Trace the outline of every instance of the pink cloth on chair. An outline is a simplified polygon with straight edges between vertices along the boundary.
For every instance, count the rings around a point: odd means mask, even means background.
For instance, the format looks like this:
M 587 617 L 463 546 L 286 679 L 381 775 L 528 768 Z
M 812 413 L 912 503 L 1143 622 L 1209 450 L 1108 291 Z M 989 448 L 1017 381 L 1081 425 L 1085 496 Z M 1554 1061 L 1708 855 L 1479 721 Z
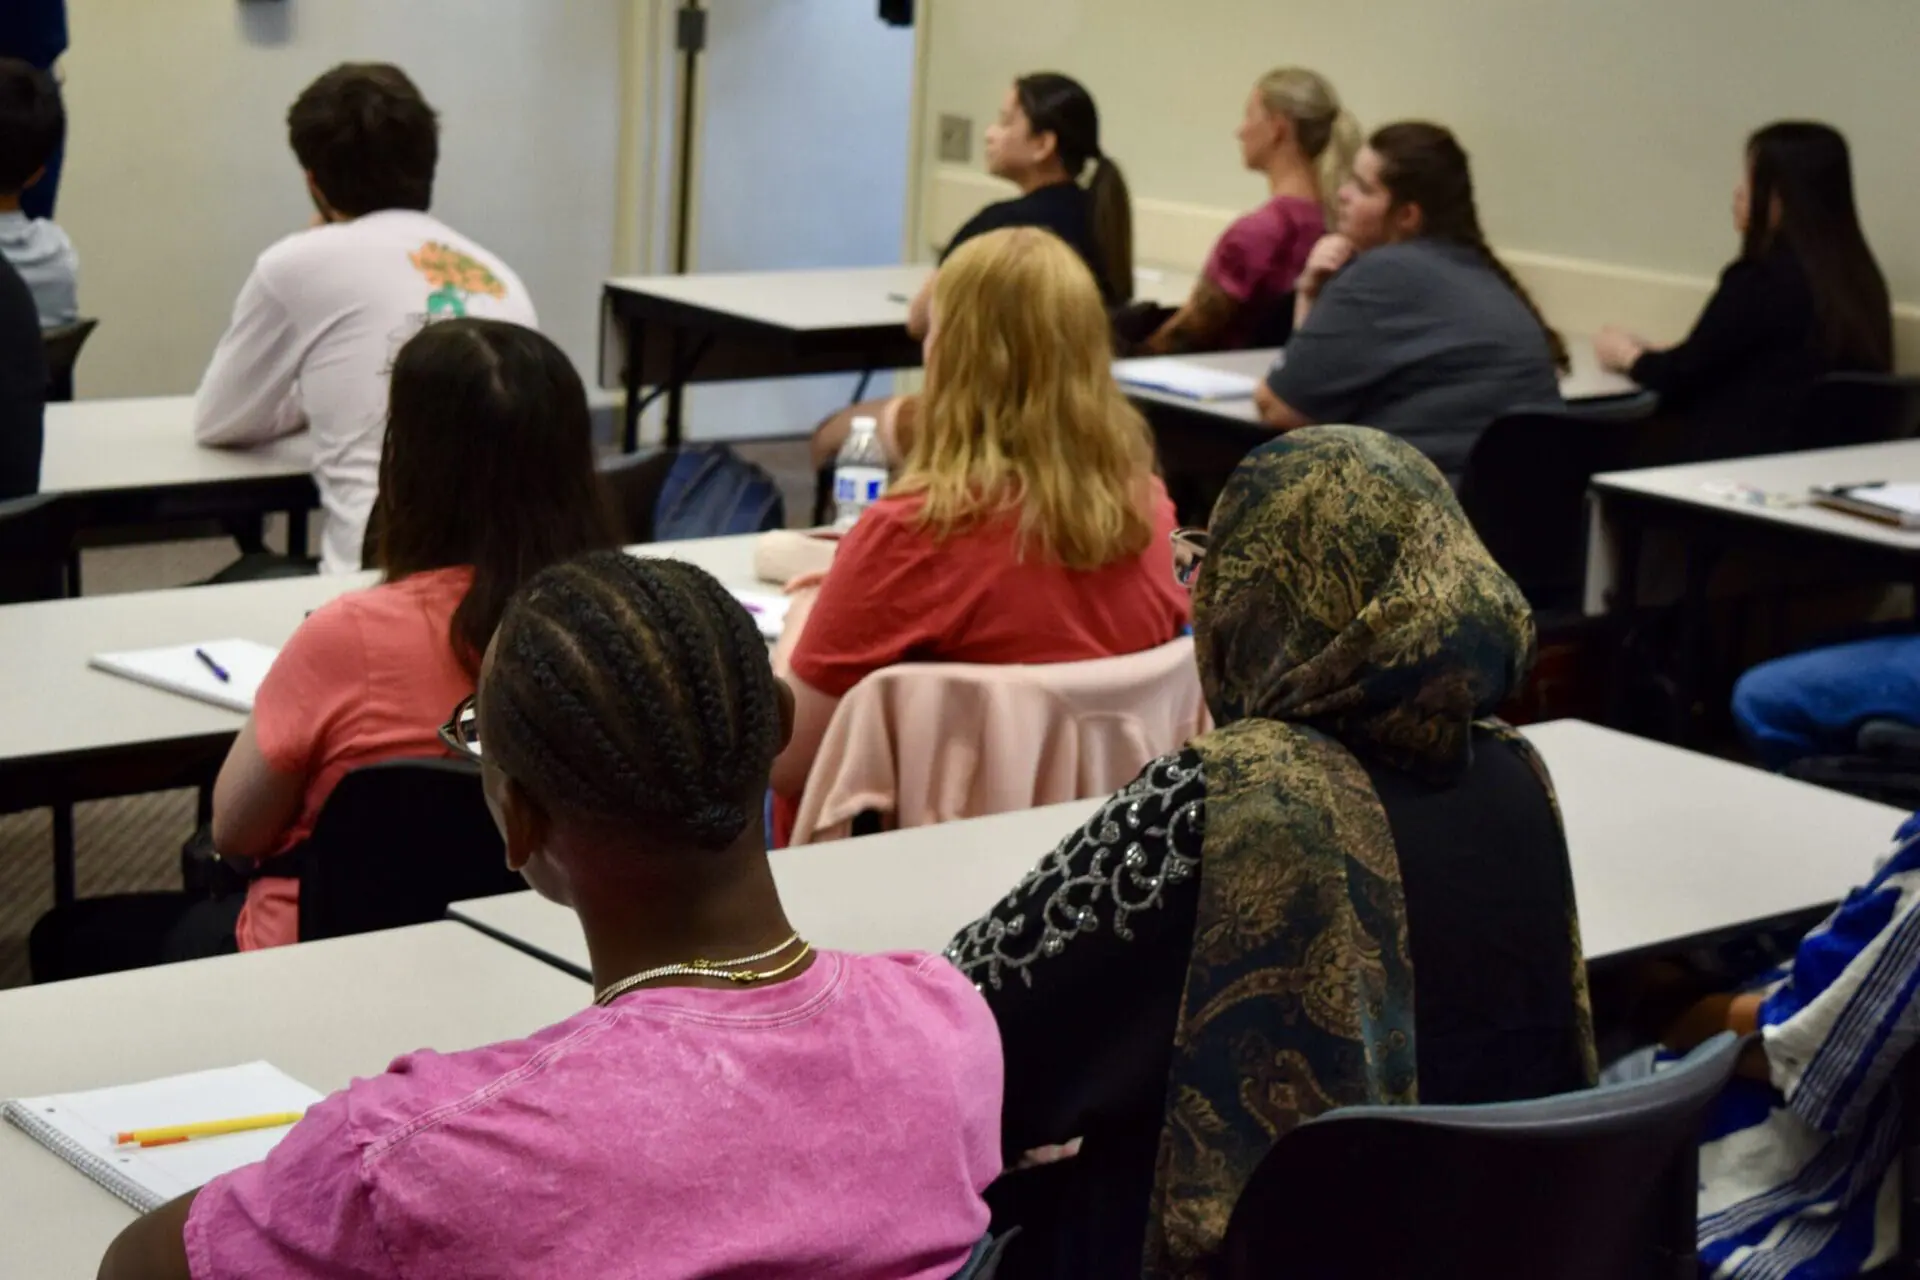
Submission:
M 800 844 L 844 837 L 854 816 L 870 809 L 884 814 L 890 827 L 913 827 L 1109 794 L 1133 778 L 1148 762 L 1211 727 L 1187 637 L 1151 650 L 1119 657 L 1046 665 L 899 664 L 868 675 L 841 700 L 811 769 L 789 843 Z

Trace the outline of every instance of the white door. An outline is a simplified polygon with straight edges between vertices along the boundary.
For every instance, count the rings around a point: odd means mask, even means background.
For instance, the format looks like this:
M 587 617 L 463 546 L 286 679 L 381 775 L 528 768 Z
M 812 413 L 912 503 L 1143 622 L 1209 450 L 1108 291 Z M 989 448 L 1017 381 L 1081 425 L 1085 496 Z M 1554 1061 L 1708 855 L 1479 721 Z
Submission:
M 914 46 L 913 29 L 888 26 L 877 17 L 877 0 L 709 0 L 708 41 L 700 66 L 703 107 L 695 190 L 694 270 L 704 272 L 884 265 L 900 262 L 907 190 Z M 850 401 L 857 375 L 702 386 L 689 391 L 686 438 L 695 440 L 802 434 L 821 418 Z M 879 395 L 891 381 L 881 374 L 868 392 Z

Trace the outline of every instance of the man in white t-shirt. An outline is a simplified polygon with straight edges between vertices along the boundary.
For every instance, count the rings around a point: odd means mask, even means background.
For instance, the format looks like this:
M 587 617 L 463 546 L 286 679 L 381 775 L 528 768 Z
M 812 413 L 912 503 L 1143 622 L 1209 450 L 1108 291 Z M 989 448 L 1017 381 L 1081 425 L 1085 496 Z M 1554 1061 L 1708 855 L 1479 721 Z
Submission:
M 359 569 L 365 528 L 376 497 L 392 358 L 406 338 L 434 319 L 473 315 L 537 326 L 536 315 L 522 282 L 499 258 L 427 214 L 438 153 L 436 115 L 404 72 L 387 64 L 344 64 L 324 74 L 303 92 L 288 113 L 290 141 L 319 212 L 313 226 L 276 243 L 258 257 L 195 398 L 195 437 L 203 445 L 246 447 L 308 428 L 312 433 L 315 477 L 324 511 L 321 570 L 330 573 Z

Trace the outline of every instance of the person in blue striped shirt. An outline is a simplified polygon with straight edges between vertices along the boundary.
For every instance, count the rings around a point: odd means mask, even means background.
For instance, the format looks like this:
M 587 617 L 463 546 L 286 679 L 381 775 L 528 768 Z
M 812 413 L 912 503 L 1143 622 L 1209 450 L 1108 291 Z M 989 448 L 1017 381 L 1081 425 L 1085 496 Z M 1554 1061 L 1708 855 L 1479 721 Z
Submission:
M 1698 1234 L 1702 1275 L 1729 1280 L 1811 1280 L 1858 1276 L 1892 1259 L 1898 1244 L 1899 1066 L 1920 1040 L 1920 818 L 1918 813 L 1900 828 L 1894 849 L 1867 884 L 1853 890 L 1829 917 L 1801 940 L 1789 961 L 1736 991 L 1699 999 L 1662 1037 L 1664 1050 L 1679 1054 L 1721 1030 L 1759 1032 L 1709 1122 L 1701 1147 Z

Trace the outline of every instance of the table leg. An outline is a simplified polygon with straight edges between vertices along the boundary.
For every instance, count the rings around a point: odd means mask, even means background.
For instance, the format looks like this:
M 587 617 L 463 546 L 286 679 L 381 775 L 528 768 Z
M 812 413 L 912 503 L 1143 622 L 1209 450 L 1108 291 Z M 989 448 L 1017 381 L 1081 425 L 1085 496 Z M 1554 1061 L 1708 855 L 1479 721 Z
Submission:
M 1642 544 L 1642 528 L 1630 513 L 1616 511 L 1610 517 L 1613 523 L 1616 554 L 1614 579 L 1607 599 L 1607 610 L 1610 624 L 1606 630 L 1613 648 L 1612 674 L 1609 683 L 1606 723 L 1612 728 L 1626 728 L 1627 694 L 1632 674 L 1632 657 L 1629 643 L 1638 602 L 1638 581 Z
M 76 861 L 73 805 L 63 800 L 54 804 L 52 811 L 54 900 L 56 906 L 67 906 L 76 899 Z
M 672 380 L 668 390 L 664 442 L 665 447 L 671 450 L 678 449 L 682 444 L 685 383 L 691 371 L 686 367 L 686 335 L 683 328 L 675 326 L 671 332 L 670 343 L 669 376 Z
M 303 507 L 287 510 L 287 555 L 292 558 L 305 558 L 309 553 L 309 512 Z
M 1674 740 L 1678 745 L 1687 745 L 1697 739 L 1698 704 L 1701 700 L 1707 666 L 1711 612 L 1709 584 L 1720 555 L 1717 548 L 1704 545 L 1696 539 L 1690 539 L 1686 551 L 1685 588 L 1681 603 L 1681 626 L 1676 677 Z
M 638 450 L 643 402 L 641 395 L 645 329 L 644 322 L 636 317 L 628 320 L 625 327 L 626 337 L 626 354 L 623 381 L 625 396 L 622 444 L 624 452 L 631 454 Z

